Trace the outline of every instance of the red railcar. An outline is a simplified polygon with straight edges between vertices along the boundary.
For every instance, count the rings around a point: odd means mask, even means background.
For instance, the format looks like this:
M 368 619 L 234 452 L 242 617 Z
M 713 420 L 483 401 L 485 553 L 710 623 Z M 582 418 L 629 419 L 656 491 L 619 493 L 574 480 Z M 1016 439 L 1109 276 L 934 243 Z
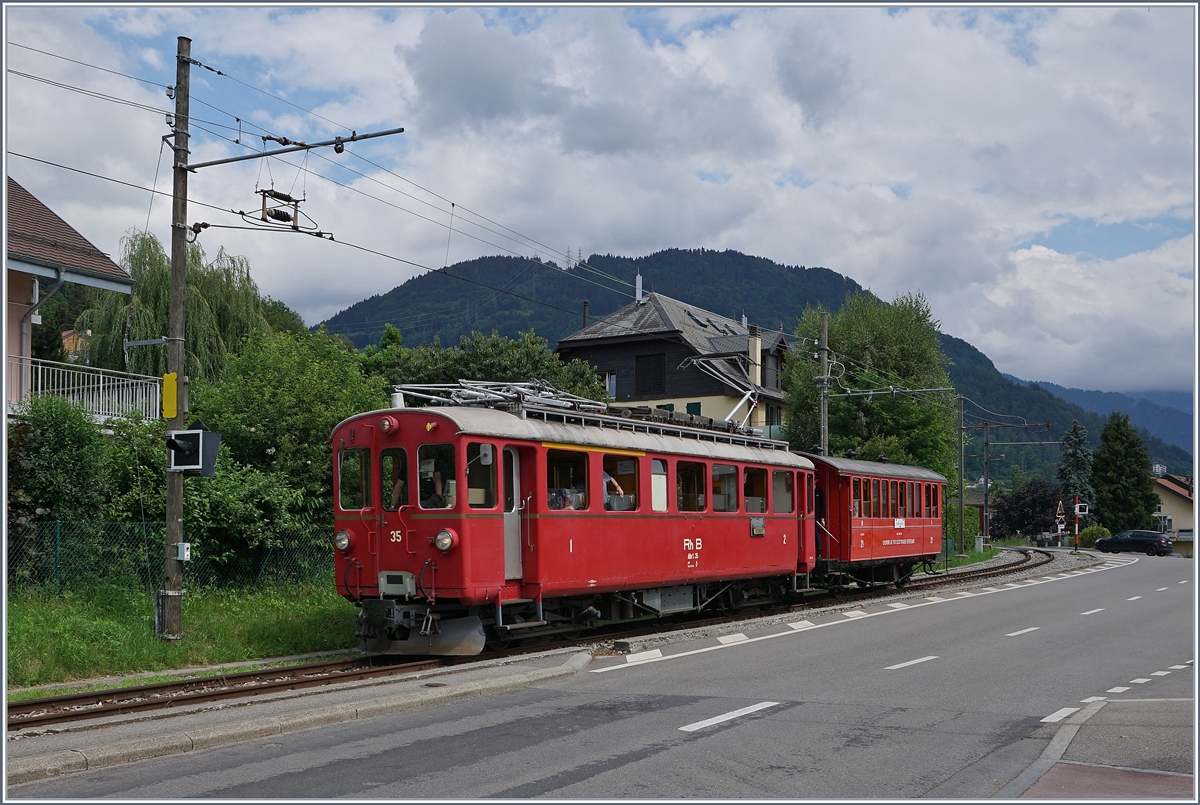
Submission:
M 939 474 L 920 467 L 851 459 L 810 456 L 815 464 L 817 481 L 817 525 L 819 552 L 817 573 L 827 584 L 847 580 L 862 584 L 893 583 L 903 584 L 918 564 L 934 562 L 942 549 L 942 493 L 947 480 Z
M 940 518 L 892 519 L 904 537 L 870 539 L 871 548 L 855 548 L 839 523 L 864 531 L 863 523 L 829 515 L 822 527 L 832 537 L 821 546 L 816 536 L 816 488 L 840 490 L 839 462 L 790 452 L 787 445 L 725 423 L 655 410 L 622 409 L 549 392 L 543 384 L 464 384 L 454 387 L 405 387 L 394 408 L 362 414 L 340 423 L 333 432 L 337 589 L 361 606 L 358 625 L 364 651 L 409 654 L 474 654 L 485 646 L 547 634 L 581 631 L 598 623 L 712 608 L 726 611 L 776 602 L 816 581 L 895 581 L 905 579 L 915 563 L 938 550 L 908 535 L 940 527 Z M 425 397 L 441 406 L 403 408 L 403 394 Z M 887 473 L 914 472 L 930 483 L 941 477 L 922 470 L 889 466 Z M 882 465 L 852 462 L 880 472 Z

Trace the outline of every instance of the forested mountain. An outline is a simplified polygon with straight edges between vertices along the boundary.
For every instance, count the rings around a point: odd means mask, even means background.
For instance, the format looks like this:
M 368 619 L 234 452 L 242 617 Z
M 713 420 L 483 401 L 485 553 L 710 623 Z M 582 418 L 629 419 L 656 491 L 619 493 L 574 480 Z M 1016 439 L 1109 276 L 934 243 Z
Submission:
M 329 332 L 343 334 L 361 348 L 377 342 L 387 322 L 399 328 L 408 347 L 437 340 L 451 346 L 473 331 L 514 337 L 530 329 L 552 344 L 583 326 L 583 300 L 589 300 L 589 318 L 602 317 L 633 300 L 635 276 L 640 270 L 645 291 L 655 291 L 739 321 L 744 313 L 753 324 L 792 332 L 805 306 L 821 304 L 835 312 L 849 295 L 864 291 L 856 281 L 825 268 L 784 265 L 734 251 L 670 249 L 639 258 L 592 254 L 583 265 L 567 267 L 507 256 L 481 257 L 417 277 L 387 292 L 352 305 L 324 322 Z M 947 369 L 958 390 L 987 410 L 1024 417 L 1031 422 L 1051 422 L 1049 432 L 1034 433 L 1012 428 L 991 430 L 992 442 L 1047 440 L 1051 446 L 1014 445 L 992 448 L 992 475 L 1003 480 L 1018 466 L 1027 475 L 1051 479 L 1060 460 L 1059 439 L 1077 418 L 1088 431 L 1091 446 L 1097 445 L 1105 418 L 1059 397 L 1036 384 L 1020 385 L 1003 376 L 985 355 L 961 339 L 945 335 L 941 347 L 953 363 Z M 1167 462 L 1171 472 L 1192 474 L 1191 453 L 1142 431 L 1151 455 Z M 979 477 L 983 467 L 981 457 L 967 458 L 967 478 Z M 974 443 L 967 453 L 981 453 L 982 431 L 971 430 Z M 982 411 L 968 407 L 972 421 L 979 421 Z
M 1006 478 L 1017 465 L 1027 475 L 1052 479 L 1061 457 L 1057 442 L 1076 419 L 1086 428 L 1090 447 L 1095 448 L 1107 418 L 1062 399 L 1036 383 L 1024 385 L 1011 381 L 997 370 L 991 360 L 970 344 L 952 336 L 942 335 L 942 350 L 952 362 L 948 372 L 958 392 L 983 408 L 967 403 L 966 412 L 970 421 L 1012 422 L 1011 417 L 998 417 L 987 412 L 1023 416 L 1027 422 L 1049 422 L 1051 428 L 1007 428 L 991 430 L 991 442 L 1008 442 L 1046 440 L 1055 443 L 1049 446 L 1025 445 L 996 446 L 991 448 L 993 477 Z M 1192 461 L 1190 452 L 1139 429 L 1152 457 L 1165 461 L 1170 472 L 1191 475 Z M 966 462 L 968 479 L 977 478 L 982 472 L 982 458 L 970 457 Z M 967 454 L 982 452 L 982 430 L 971 430 L 972 444 Z M 1005 455 L 1003 460 L 995 461 L 996 454 Z
M 1078 405 L 1086 410 L 1105 416 L 1117 411 L 1128 414 L 1133 425 L 1142 428 L 1169 443 L 1190 451 L 1193 440 L 1193 424 L 1192 415 L 1176 408 L 1163 406 L 1148 399 L 1132 397 L 1121 393 L 1067 388 L 1045 381 L 1036 381 L 1036 384 L 1069 402 Z M 1032 381 L 1027 381 L 1005 374 L 1005 377 L 1021 385 L 1030 385 Z
M 592 254 L 583 266 L 563 268 L 522 258 L 499 256 L 478 258 L 413 278 L 386 293 L 359 302 L 325 321 L 328 331 L 345 335 L 360 348 L 378 341 L 386 322 L 400 328 L 405 346 L 416 346 L 439 338 L 443 345 L 457 344 L 461 336 L 477 331 L 515 337 L 530 328 L 553 344 L 582 327 L 583 300 L 589 300 L 589 318 L 603 317 L 633 300 L 636 273 L 641 272 L 644 287 L 740 321 L 743 313 L 762 327 L 792 331 L 804 306 L 822 304 L 835 311 L 849 294 L 864 290 L 854 281 L 828 269 L 785 266 L 766 259 L 728 251 L 670 249 L 639 258 Z

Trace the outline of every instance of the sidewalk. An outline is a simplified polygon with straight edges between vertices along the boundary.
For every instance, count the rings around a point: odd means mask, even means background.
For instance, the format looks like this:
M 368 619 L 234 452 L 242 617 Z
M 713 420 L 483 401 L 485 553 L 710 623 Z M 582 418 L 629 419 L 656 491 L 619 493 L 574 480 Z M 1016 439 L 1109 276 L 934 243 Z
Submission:
M 1136 799 L 1196 801 L 1194 773 L 1194 699 L 1142 699 L 1093 702 L 1064 722 L 1040 758 L 994 796 L 1000 799 Z

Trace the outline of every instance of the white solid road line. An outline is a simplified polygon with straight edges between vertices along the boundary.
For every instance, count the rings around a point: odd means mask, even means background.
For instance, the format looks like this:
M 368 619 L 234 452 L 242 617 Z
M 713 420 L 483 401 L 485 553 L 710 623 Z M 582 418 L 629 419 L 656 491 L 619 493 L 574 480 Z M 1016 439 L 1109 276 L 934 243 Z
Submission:
M 886 667 L 885 670 L 894 670 L 936 659 L 939 657 L 936 654 L 918 659 L 909 661 Z
M 1078 711 L 1081 708 L 1067 707 L 1059 710 L 1041 720 L 1042 723 L 1055 723 Z
M 780 703 L 767 701 L 747 707 L 678 728 L 681 731 L 691 732 L 736 718 L 774 706 Z
M 1099 608 L 1091 610 L 1081 613 L 1081 615 L 1086 615 L 1095 614 L 1104 611 L 1104 608 Z
M 1031 627 L 1015 632 L 1006 634 L 1005 636 L 1011 637 L 1020 635 L 1035 631 L 1040 629 L 1040 627 Z

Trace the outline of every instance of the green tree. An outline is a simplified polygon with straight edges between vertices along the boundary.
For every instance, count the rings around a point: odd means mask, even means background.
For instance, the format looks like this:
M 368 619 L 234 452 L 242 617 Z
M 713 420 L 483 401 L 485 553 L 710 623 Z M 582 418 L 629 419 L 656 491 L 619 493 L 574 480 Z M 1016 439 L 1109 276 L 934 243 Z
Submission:
M 102 459 L 103 445 L 99 429 L 87 413 L 63 397 L 55 395 L 38 395 L 17 406 L 9 422 L 7 451 L 8 471 L 8 525 L 12 529 L 32 520 L 53 521 L 100 521 L 105 484 Z
M 299 335 L 309 332 L 302 317 L 283 302 L 268 296 L 263 303 L 264 307 L 263 314 L 270 329 L 275 332 L 288 332 Z
M 1092 506 L 1097 498 L 1091 482 L 1093 455 L 1087 444 L 1087 431 L 1076 419 L 1061 440 L 1063 449 L 1062 462 L 1057 471 L 1057 478 L 1064 502 L 1068 507 L 1073 507 L 1077 494 L 1081 504 Z M 1079 519 L 1081 527 L 1091 522 L 1092 518 L 1090 514 Z M 1073 515 L 1073 508 L 1069 508 L 1068 511 Z
M 212 560 L 225 563 L 251 555 L 259 548 L 278 547 L 286 536 L 283 532 L 301 525 L 302 492 L 290 486 L 287 478 L 276 472 L 266 472 L 240 464 L 226 455 L 218 457 L 215 474 L 210 477 L 188 478 L 185 499 L 185 522 L 188 534 L 196 542 L 196 550 Z
M 76 319 L 75 330 L 82 332 L 92 330 L 88 353 L 89 365 L 147 375 L 162 375 L 166 370 L 167 352 L 165 346 L 146 346 L 129 349 L 127 366 L 123 341 L 152 339 L 169 334 L 170 259 L 155 235 L 131 231 L 122 241 L 121 264 L 136 281 L 133 295 L 97 290 L 92 305 Z M 219 377 L 227 354 L 237 352 L 244 338 L 255 329 L 269 329 L 262 300 L 245 258 L 229 255 L 221 247 L 215 259 L 208 263 L 201 245 L 192 243 L 187 251 L 184 373 L 195 380 Z
M 332 516 L 332 463 L 327 442 L 335 425 L 351 415 L 384 407 L 387 399 L 381 378 L 365 378 L 360 369 L 358 356 L 321 330 L 312 335 L 251 333 L 240 355 L 230 356 L 219 382 L 208 381 L 194 384 L 190 412 L 212 430 L 223 435 L 221 450 L 238 464 L 285 476 L 291 488 L 301 491 L 300 510 L 306 522 L 320 522 Z
M 1096 519 L 1113 533 L 1133 529 L 1152 528 L 1155 524 L 1154 512 L 1159 502 L 1155 492 L 1149 454 L 1141 438 L 1130 424 L 1128 414 L 1113 412 L 1101 432 L 1101 440 L 1092 463 L 1091 482 L 1095 491 Z
M 103 470 L 105 484 L 104 520 L 111 522 L 162 522 L 165 516 L 165 479 L 166 451 L 165 442 L 166 422 L 160 419 L 144 420 L 139 416 L 126 419 L 111 419 L 104 424 L 111 435 L 104 441 Z
M 489 337 L 477 332 L 469 338 L 463 337 L 458 346 L 443 348 L 436 339 L 433 344 L 407 349 L 402 346 L 400 332 L 388 324 L 378 346 L 367 348 L 362 357 L 363 369 L 372 375 L 385 378 L 389 384 L 418 383 L 454 383 L 461 379 L 489 381 L 544 379 L 562 391 L 597 400 L 607 399 L 606 391 L 591 365 L 578 359 L 566 363 L 550 349 L 547 341 L 531 332 L 522 333 L 520 338 L 514 340 L 493 332 Z
M 1033 478 L 1011 492 L 996 499 L 992 512 L 991 531 L 994 537 L 1003 538 L 1019 534 L 1027 535 L 1055 531 L 1055 518 L 1058 504 L 1061 498 L 1059 488 L 1039 478 Z
M 939 322 L 933 320 L 928 303 L 921 293 L 900 295 L 890 305 L 869 294 L 853 294 L 829 320 L 828 337 L 832 357 L 831 372 L 836 379 L 832 391 L 885 389 L 878 395 L 829 399 L 829 454 L 844 455 L 851 449 L 860 457 L 874 459 L 880 453 L 896 463 L 913 463 L 930 468 L 953 480 L 957 458 L 956 421 L 951 393 L 913 395 L 893 392 L 889 388 L 947 388 L 951 385 L 945 369 L 947 360 L 940 350 Z M 782 376 L 790 413 L 784 430 L 794 448 L 806 451 L 819 442 L 819 396 L 815 379 L 819 372 L 819 362 L 812 357 L 819 334 L 820 308 L 808 307 L 803 313 L 795 334 L 805 340 L 802 348 L 793 349 Z

